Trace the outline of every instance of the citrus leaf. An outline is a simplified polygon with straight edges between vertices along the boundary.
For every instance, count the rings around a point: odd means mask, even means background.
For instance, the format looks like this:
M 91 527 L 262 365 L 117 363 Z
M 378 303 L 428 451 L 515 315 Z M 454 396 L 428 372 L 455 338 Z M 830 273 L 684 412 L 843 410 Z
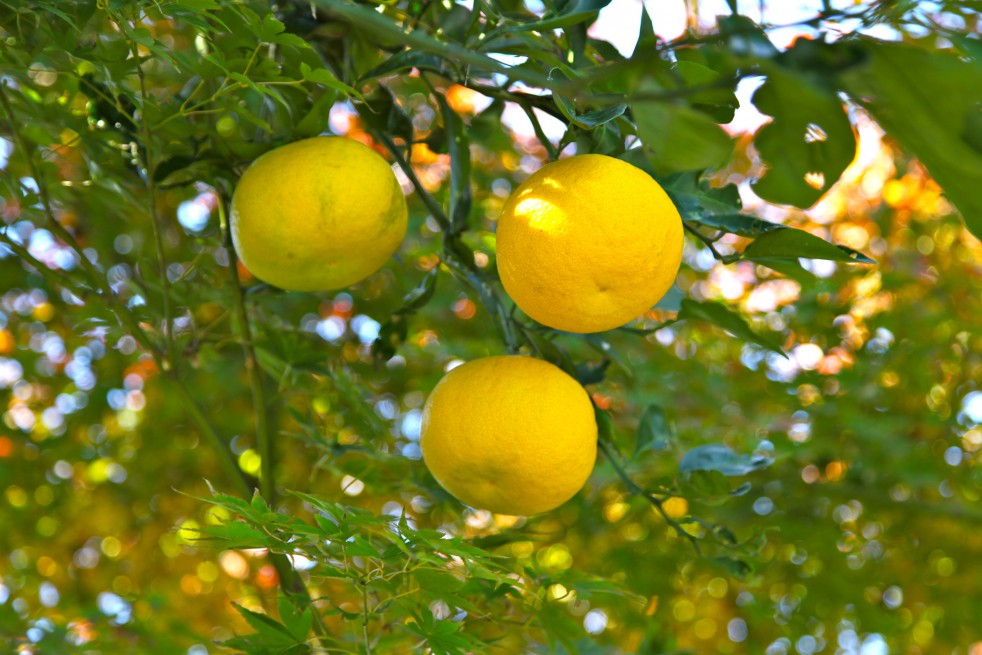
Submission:
M 856 141 L 851 124 L 834 88 L 812 79 L 807 74 L 777 69 L 769 72 L 767 80 L 754 94 L 753 103 L 760 111 L 773 117 L 773 121 L 760 129 L 753 142 L 768 167 L 762 178 L 753 185 L 754 191 L 767 201 L 804 208 L 812 206 L 836 182 L 855 156 Z
M 593 19 L 598 12 L 609 4 L 612 0 L 570 0 L 569 2 L 561 3 L 562 9 L 552 15 L 546 14 L 542 19 L 507 28 L 507 32 L 528 31 L 539 31 L 565 28 Z
M 754 332 L 742 317 L 729 309 L 723 304 L 715 302 L 700 302 L 687 298 L 682 301 L 678 317 L 682 319 L 692 319 L 706 321 L 724 329 L 737 337 L 756 344 L 781 355 L 787 357 L 783 350 L 777 345 Z
M 982 68 L 976 60 L 967 62 L 948 52 L 930 51 L 911 46 L 864 39 L 859 42 L 867 56 L 865 65 L 851 68 L 840 77 L 846 91 L 869 111 L 886 132 L 921 161 L 961 213 L 968 227 L 978 238 L 982 239 L 982 199 L 979 194 L 982 182 Z
M 633 116 L 642 140 L 652 153 L 655 167 L 662 172 L 701 170 L 721 165 L 728 160 L 732 152 L 733 144 L 730 138 L 719 125 L 706 115 L 688 107 L 660 102 L 634 102 L 632 106 Z
M 734 234 L 747 237 L 756 237 L 775 230 L 784 229 L 786 226 L 766 221 L 750 215 L 742 214 L 704 214 L 693 217 L 692 220 L 706 226 L 713 227 Z
M 746 247 L 742 255 L 744 259 L 755 260 L 769 260 L 807 258 L 867 264 L 876 264 L 874 260 L 863 254 L 849 248 L 834 245 L 805 231 L 791 228 L 785 228 L 777 230 L 769 230 Z
M 634 453 L 634 457 L 647 450 L 665 450 L 670 447 L 672 432 L 663 408 L 655 404 L 650 404 L 643 413 L 637 430 Z
M 720 444 L 709 444 L 694 448 L 684 455 L 679 465 L 679 471 L 683 473 L 698 471 L 715 471 L 727 476 L 741 476 L 769 466 L 772 459 L 759 457 L 755 458 L 745 455 L 739 455 L 727 446 Z M 729 488 L 727 484 L 727 493 L 729 493 Z

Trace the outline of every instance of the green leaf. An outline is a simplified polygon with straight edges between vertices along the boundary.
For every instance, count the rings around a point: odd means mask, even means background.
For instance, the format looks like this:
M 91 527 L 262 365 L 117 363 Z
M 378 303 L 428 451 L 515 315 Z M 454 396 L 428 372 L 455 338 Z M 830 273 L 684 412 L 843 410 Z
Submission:
M 765 468 L 771 464 L 772 460 L 768 458 L 755 458 L 745 455 L 739 455 L 730 448 L 721 444 L 709 444 L 694 448 L 684 455 L 679 465 L 679 471 L 683 473 L 698 471 L 714 471 L 726 476 L 741 476 L 760 469 Z M 729 487 L 727 483 L 727 493 L 729 493 Z
M 302 642 L 306 640 L 309 634 L 313 624 L 313 617 L 312 608 L 308 606 L 302 612 L 298 612 L 297 608 L 294 604 L 288 597 L 281 595 L 278 600 L 278 608 L 280 617 L 284 625 L 296 640 Z
M 785 229 L 786 226 L 769 222 L 751 215 L 741 214 L 701 214 L 691 219 L 705 226 L 713 227 L 734 234 L 747 237 L 756 237 L 775 230 Z
M 423 278 L 420 283 L 403 298 L 403 306 L 396 311 L 395 314 L 402 315 L 412 314 L 417 310 L 423 307 L 427 304 L 434 294 L 436 289 L 436 283 L 439 272 L 439 267 L 435 265 Z
M 578 112 L 573 102 L 559 92 L 553 92 L 553 99 L 561 113 L 574 125 L 585 130 L 592 130 L 611 121 L 624 114 L 627 109 L 627 104 L 621 104 L 595 109 L 582 114 Z M 549 75 L 549 80 L 561 80 L 568 81 L 576 76 L 565 73 L 561 68 L 553 68 Z
M 744 259 L 759 261 L 804 258 L 821 259 L 854 263 L 875 264 L 875 260 L 846 247 L 834 245 L 805 231 L 791 228 L 767 231 L 746 247 L 742 255 Z
M 767 81 L 754 93 L 753 103 L 760 111 L 773 117 L 773 121 L 761 128 L 755 136 L 754 143 L 767 168 L 762 178 L 753 185 L 754 191 L 767 201 L 805 208 L 812 206 L 836 182 L 855 156 L 856 141 L 851 124 L 834 88 L 812 78 L 806 73 L 774 69 L 768 73 Z
M 572 120 L 579 127 L 586 129 L 593 129 L 609 122 L 624 114 L 627 109 L 627 104 L 619 104 L 608 107 L 593 110 L 583 114 L 576 115 Z
M 711 559 L 731 574 L 739 579 L 745 579 L 753 574 L 753 568 L 747 561 L 729 556 L 717 556 Z
M 224 524 L 201 527 L 200 532 L 206 543 L 209 538 L 216 541 L 216 546 L 223 549 L 252 548 L 260 547 L 266 542 L 265 535 L 249 524 L 239 521 L 230 521 Z
M 788 357 L 779 346 L 754 332 L 742 317 L 719 302 L 700 302 L 687 298 L 682 301 L 678 319 L 692 319 L 706 321 L 724 329 L 737 337 L 761 346 L 769 350 Z
M 667 172 L 708 169 L 725 163 L 731 155 L 733 144 L 730 138 L 717 123 L 704 114 L 688 107 L 661 102 L 634 102 L 632 106 L 633 116 L 638 128 L 639 136 L 652 153 L 654 165 L 659 172 Z
M 507 32 L 526 31 L 541 31 L 565 28 L 593 19 L 600 10 L 610 4 L 611 0 L 569 0 L 568 2 L 561 4 L 561 9 L 554 13 L 545 15 L 542 19 L 507 28 Z
M 976 62 L 967 62 L 948 52 L 926 50 L 912 46 L 864 39 L 859 42 L 867 56 L 865 65 L 851 68 L 840 77 L 846 91 L 866 108 L 889 135 L 918 158 L 944 190 L 945 194 L 960 211 L 969 229 L 982 240 L 982 143 L 982 67 Z
M 459 590 L 465 585 L 465 581 L 458 578 L 449 572 L 440 570 L 425 568 L 417 568 L 412 571 L 412 576 L 423 590 L 439 594 L 447 594 L 455 592 Z
M 169 3 L 196 13 L 203 13 L 212 10 L 217 10 L 221 8 L 219 4 L 214 0 L 176 0 L 172 3 Z
M 305 62 L 301 62 L 300 67 L 300 71 L 302 76 L 305 80 L 319 84 L 339 92 L 347 96 L 365 100 L 359 91 L 339 80 L 327 68 L 313 68 Z
M 294 645 L 297 641 L 288 629 L 283 625 L 267 615 L 253 611 L 233 602 L 233 605 L 251 627 L 271 646 L 278 648 Z
M 687 97 L 688 102 L 695 108 L 706 113 L 715 121 L 722 124 L 731 122 L 739 103 L 734 92 L 735 80 L 727 80 L 718 72 L 707 66 L 695 61 L 681 59 L 674 64 L 673 72 L 683 79 L 686 88 L 707 87 L 703 90 L 693 93 Z
M 578 382 L 583 385 L 596 384 L 603 381 L 606 376 L 606 371 L 612 362 L 608 357 L 595 362 L 582 362 L 576 365 L 574 376 Z
M 373 79 L 414 68 L 433 71 L 439 73 L 443 71 L 443 60 L 434 54 L 416 50 L 403 50 L 393 55 L 381 64 L 361 76 L 359 81 L 363 83 Z
M 665 450 L 669 448 L 672 438 L 672 431 L 663 408 L 655 404 L 651 404 L 645 410 L 639 423 L 636 436 L 634 453 L 634 457 L 647 450 Z
M 710 502 L 710 504 L 717 504 L 717 502 L 725 502 L 730 496 L 731 488 L 725 474 L 719 471 L 707 469 L 684 471 L 681 481 L 681 488 L 686 497 Z

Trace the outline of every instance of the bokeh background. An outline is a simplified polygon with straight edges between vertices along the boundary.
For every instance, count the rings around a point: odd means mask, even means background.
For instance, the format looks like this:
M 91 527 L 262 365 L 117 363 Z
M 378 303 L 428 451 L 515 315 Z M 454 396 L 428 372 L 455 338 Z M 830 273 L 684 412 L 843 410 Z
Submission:
M 262 285 L 240 266 L 269 406 L 279 486 L 459 536 L 536 574 L 539 602 L 515 613 L 532 635 L 499 644 L 504 652 L 891 653 L 982 653 L 979 448 L 982 438 L 982 247 L 920 162 L 903 152 L 860 108 L 849 106 L 860 148 L 841 180 L 810 210 L 770 204 L 755 195 L 750 183 L 764 172 L 752 135 L 769 120 L 749 103 L 760 78 L 748 78 L 736 90 L 740 105 L 726 129 L 736 142 L 733 159 L 708 176 L 714 186 L 736 185 L 746 213 L 799 228 L 872 256 L 875 266 L 807 259 L 792 275 L 746 260 L 723 265 L 703 242 L 689 239 L 674 296 L 723 303 L 786 351 L 787 358 L 706 324 L 683 322 L 656 329 L 676 314 L 670 302 L 641 318 L 630 332 L 553 338 L 583 367 L 606 373 L 587 389 L 612 419 L 614 442 L 630 454 L 638 428 L 655 437 L 625 462 L 628 474 L 653 485 L 670 485 L 683 453 L 702 444 L 723 444 L 762 463 L 733 484 L 750 484 L 740 495 L 686 494 L 664 501 L 665 512 L 695 534 L 717 522 L 748 548 L 733 560 L 698 557 L 687 541 L 603 459 L 583 492 L 556 512 L 525 519 L 468 510 L 442 492 L 422 466 L 418 443 L 422 403 L 440 376 L 457 362 L 505 351 L 483 298 L 441 265 L 442 232 L 408 177 L 395 165 L 410 202 L 410 233 L 395 260 L 368 280 L 339 293 L 287 294 Z M 295 111 L 286 114 L 226 83 L 198 93 L 181 71 L 181 53 L 202 53 L 193 14 L 147 15 L 128 36 L 96 9 L 87 20 L 92 43 L 56 13 L 26 14 L 2 2 L 0 33 L 14 47 L 2 56 L 7 111 L 0 141 L 0 232 L 0 590 L 0 651 L 20 654 L 75 652 L 211 653 L 220 641 L 251 630 L 232 604 L 276 615 L 278 575 L 264 549 L 201 544 L 199 530 L 229 521 L 234 514 L 203 499 L 234 486 L 166 373 L 87 282 L 80 258 L 47 223 L 46 203 L 149 334 L 159 334 L 161 293 L 171 294 L 182 378 L 247 475 L 261 473 L 252 395 L 234 322 L 229 254 L 219 226 L 231 160 L 243 165 L 278 139 L 328 132 L 365 142 L 387 155 L 356 103 L 314 85 L 282 86 Z M 471 143 L 473 210 L 464 240 L 478 271 L 494 271 L 494 222 L 509 192 L 550 157 L 521 106 L 442 80 L 438 88 L 466 126 Z M 746 17 L 776 27 L 766 32 L 779 49 L 804 36 L 861 30 L 880 38 L 947 46 L 947 40 L 910 20 L 801 24 L 822 10 L 823 2 L 739 2 Z M 452 162 L 434 141 L 445 125 L 419 74 L 386 77 L 387 86 L 413 126 L 412 168 L 421 186 L 441 200 L 448 194 Z M 160 110 L 140 118 L 152 127 L 159 175 L 154 189 L 136 172 L 146 142 L 108 78 L 136 87 L 126 40 L 135 34 L 149 61 L 143 83 Z M 727 2 L 645 2 L 656 35 L 668 41 L 711 31 Z M 641 2 L 615 0 L 601 11 L 589 34 L 630 54 L 641 22 Z M 230 8 L 221 14 L 230 27 L 211 36 L 263 80 L 263 50 Z M 436 284 L 429 302 L 398 318 L 406 337 L 387 358 L 371 347 L 420 281 Z M 979 10 L 915 2 L 917 19 L 969 35 L 979 29 Z M 312 577 L 312 591 L 331 599 L 338 635 L 359 611 L 359 589 Z M 420 591 L 415 600 L 437 620 L 454 620 L 457 609 Z M 212 148 L 183 152 L 196 120 L 213 136 Z M 353 36 L 329 24 L 313 37 L 327 51 Z M 553 146 L 563 137 L 564 123 L 533 109 Z M 718 255 L 739 253 L 748 239 L 729 233 L 714 244 Z M 283 510 L 309 517 L 311 507 L 287 496 Z M 157 270 L 155 225 L 169 264 Z M 605 579 L 593 594 L 568 580 Z M 293 566 L 306 573 L 315 563 L 294 557 Z

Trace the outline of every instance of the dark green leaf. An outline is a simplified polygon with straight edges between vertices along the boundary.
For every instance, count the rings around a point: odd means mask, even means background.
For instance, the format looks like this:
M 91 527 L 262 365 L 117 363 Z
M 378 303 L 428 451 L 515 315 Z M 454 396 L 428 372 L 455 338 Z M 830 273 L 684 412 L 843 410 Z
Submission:
M 868 110 L 889 135 L 920 159 L 960 211 L 968 227 L 977 237 L 982 238 L 982 122 L 978 119 L 982 108 L 982 67 L 976 62 L 966 62 L 948 52 L 930 51 L 912 46 L 865 39 L 859 42 L 868 58 L 865 65 L 849 69 L 841 78 L 845 89 Z
M 753 573 L 753 567 L 746 561 L 728 556 L 718 556 L 713 558 L 713 561 L 719 565 L 731 574 L 739 579 L 745 579 Z
M 540 20 L 522 24 L 514 27 L 509 27 L 507 31 L 540 31 L 565 28 L 594 18 L 598 12 L 609 4 L 612 0 L 570 0 L 562 5 L 562 9 L 553 14 L 547 14 Z
M 776 344 L 754 332 L 742 317 L 729 309 L 723 304 L 715 302 L 699 302 L 687 298 L 682 301 L 678 319 L 692 319 L 706 321 L 724 329 L 737 337 L 756 344 L 786 357 L 784 351 Z
M 732 141 L 719 125 L 706 115 L 683 105 L 676 105 L 665 102 L 634 102 L 632 106 L 633 116 L 642 140 L 652 153 L 654 166 L 659 172 L 667 172 L 708 169 L 725 163 L 732 153 Z
M 433 54 L 416 50 L 404 50 L 395 54 L 378 66 L 369 71 L 362 76 L 360 82 L 365 82 L 370 80 L 413 68 L 424 70 L 431 70 L 438 73 L 442 71 L 443 62 L 439 57 Z
M 682 490 L 687 498 L 708 501 L 712 504 L 716 504 L 724 501 L 730 496 L 731 488 L 725 474 L 719 471 L 702 469 L 684 472 L 680 482 Z
M 743 253 L 743 258 L 757 261 L 806 258 L 868 264 L 876 262 L 866 256 L 851 249 L 831 244 L 820 238 L 802 230 L 786 228 L 777 230 L 771 230 L 760 236 L 747 246 Z
M 296 644 L 297 640 L 286 627 L 267 615 L 250 610 L 236 603 L 232 603 L 249 625 L 267 641 L 269 645 L 279 648 Z
M 455 592 L 459 590 L 464 586 L 465 582 L 447 571 L 433 569 L 419 568 L 412 571 L 412 575 L 416 581 L 423 590 L 439 594 L 446 594 Z
M 768 168 L 761 179 L 753 185 L 754 191 L 767 201 L 805 208 L 812 206 L 838 179 L 853 159 L 856 151 L 856 141 L 850 122 L 835 89 L 810 78 L 804 73 L 776 69 L 769 72 L 767 81 L 754 93 L 753 103 L 760 111 L 773 117 L 773 121 L 760 129 L 755 137 L 754 144 Z
M 701 224 L 719 229 L 729 233 L 747 237 L 757 237 L 768 232 L 785 228 L 785 226 L 769 222 L 751 215 L 741 214 L 702 214 L 691 219 Z
M 420 283 L 403 298 L 403 306 L 394 313 L 402 315 L 410 314 L 423 307 L 429 302 L 436 290 L 436 283 L 439 272 L 439 267 L 433 267 L 423 278 Z

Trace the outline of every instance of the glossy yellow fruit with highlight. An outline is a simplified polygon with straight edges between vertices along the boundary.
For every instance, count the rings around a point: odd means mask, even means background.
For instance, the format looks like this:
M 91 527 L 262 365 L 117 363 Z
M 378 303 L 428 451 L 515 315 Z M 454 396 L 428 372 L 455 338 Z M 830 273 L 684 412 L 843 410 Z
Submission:
M 530 515 L 546 512 L 566 502 L 582 488 L 595 465 L 598 429 L 591 400 L 581 384 L 553 364 L 526 356 L 496 356 L 474 360 L 451 370 L 435 387 L 424 406 L 420 439 L 424 461 L 436 480 L 453 496 L 472 507 L 510 515 Z
M 407 228 L 407 205 L 398 181 L 386 160 L 370 148 L 356 141 L 340 137 L 317 137 L 299 141 L 271 150 L 255 160 L 242 176 L 235 190 L 231 211 L 231 228 L 234 246 L 243 264 L 259 279 L 283 289 L 301 291 L 316 291 L 342 288 L 362 280 L 381 268 L 402 242 Z
M 588 154 L 562 159 L 542 167 L 515 190 L 506 203 L 497 225 L 497 267 L 505 290 L 524 312 L 543 325 L 570 332 L 589 333 L 617 328 L 643 314 L 656 304 L 674 283 L 682 258 L 683 230 L 680 214 L 660 185 L 645 172 L 621 160 L 602 155 Z

